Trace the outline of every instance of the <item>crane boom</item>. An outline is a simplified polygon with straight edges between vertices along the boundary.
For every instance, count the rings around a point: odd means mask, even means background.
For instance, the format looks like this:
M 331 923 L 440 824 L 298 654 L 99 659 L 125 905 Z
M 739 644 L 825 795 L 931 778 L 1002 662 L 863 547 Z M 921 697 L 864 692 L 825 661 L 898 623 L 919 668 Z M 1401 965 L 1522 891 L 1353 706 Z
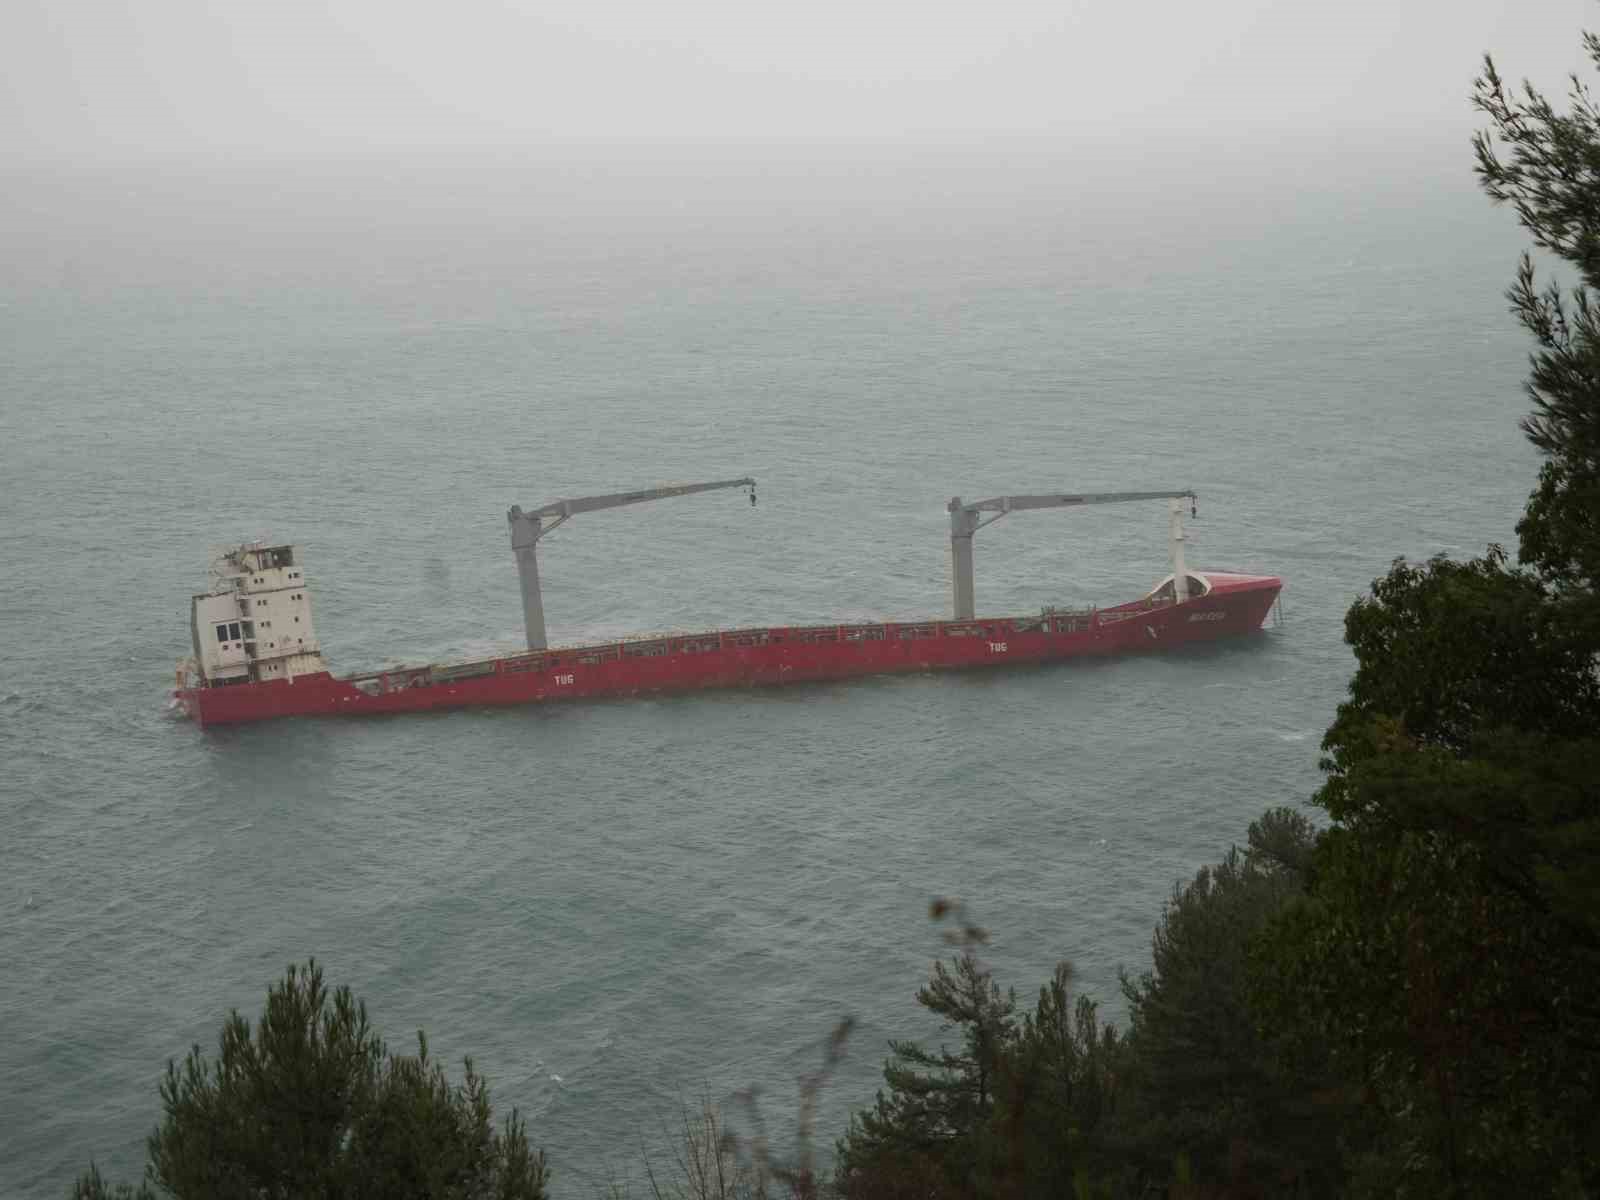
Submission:
M 1082 505 L 1179 498 L 1197 499 L 1195 493 L 1189 490 L 1176 491 L 1118 492 L 1073 494 L 1047 494 L 998 497 L 963 505 L 966 509 L 1003 512 L 1056 507 L 1074 507 Z
M 738 479 L 681 485 L 668 485 L 656 488 L 571 499 L 558 500 L 532 511 L 529 515 L 540 517 L 569 517 L 576 514 L 724 488 L 742 486 L 755 487 L 755 481 L 747 476 Z M 521 511 L 514 507 L 511 512 Z
M 954 617 L 958 620 L 971 620 L 975 615 L 972 539 L 977 530 L 998 520 L 1012 512 L 1046 508 L 1072 508 L 1095 504 L 1118 503 L 1164 499 L 1170 502 L 1170 523 L 1175 595 L 1180 602 L 1187 597 L 1187 581 L 1183 559 L 1182 500 L 1188 499 L 1192 510 L 1197 501 L 1196 493 L 1189 489 L 1178 490 L 1066 494 L 1062 493 L 1004 496 L 968 503 L 955 496 L 947 506 L 951 519 L 953 594 Z M 986 519 L 980 519 L 980 513 L 994 513 Z
M 517 560 L 521 584 L 528 649 L 535 650 L 547 648 L 546 632 L 537 562 L 537 544 L 541 537 L 574 515 L 661 499 L 732 487 L 750 487 L 752 505 L 755 501 L 755 479 L 748 477 L 682 485 L 668 485 L 655 488 L 559 500 L 528 512 L 515 505 L 507 512 L 512 548 Z

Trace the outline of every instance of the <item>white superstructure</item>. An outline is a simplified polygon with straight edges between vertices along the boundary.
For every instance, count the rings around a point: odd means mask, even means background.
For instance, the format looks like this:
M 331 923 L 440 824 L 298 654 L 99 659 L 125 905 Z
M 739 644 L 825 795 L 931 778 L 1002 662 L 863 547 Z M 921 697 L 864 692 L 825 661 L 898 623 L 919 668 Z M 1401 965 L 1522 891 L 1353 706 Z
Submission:
M 213 566 L 213 589 L 192 599 L 192 626 L 195 661 L 207 685 L 284 680 L 326 670 L 315 635 L 310 602 L 296 546 L 252 543 L 224 553 Z

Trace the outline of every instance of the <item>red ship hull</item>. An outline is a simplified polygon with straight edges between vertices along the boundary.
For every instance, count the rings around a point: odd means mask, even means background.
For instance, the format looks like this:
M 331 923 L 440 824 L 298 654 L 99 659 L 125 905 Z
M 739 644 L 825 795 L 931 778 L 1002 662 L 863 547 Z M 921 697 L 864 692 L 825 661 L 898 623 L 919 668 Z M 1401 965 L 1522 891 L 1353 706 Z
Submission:
M 1151 598 L 1104 610 L 975 620 L 732 630 L 539 651 L 465 663 L 398 669 L 342 679 L 323 671 L 286 680 L 178 689 L 174 697 L 202 727 L 291 716 L 395 713 L 716 688 L 772 686 L 902 672 L 994 666 L 1153 651 L 1255 632 L 1260 628 L 1283 586 L 1279 577 L 1204 573 L 1211 590 L 1181 604 Z

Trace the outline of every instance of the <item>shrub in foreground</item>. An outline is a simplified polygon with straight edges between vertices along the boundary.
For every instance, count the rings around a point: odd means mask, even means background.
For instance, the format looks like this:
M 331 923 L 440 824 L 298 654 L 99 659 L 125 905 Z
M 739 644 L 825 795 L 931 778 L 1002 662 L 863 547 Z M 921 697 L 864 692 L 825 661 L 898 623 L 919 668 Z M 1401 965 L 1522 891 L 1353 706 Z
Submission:
M 184 1200 L 279 1197 L 292 1198 L 433 1197 L 454 1200 L 544 1200 L 547 1172 L 543 1153 L 530 1150 L 524 1124 L 516 1110 L 496 1129 L 486 1084 L 467 1059 L 463 1083 L 452 1085 L 420 1032 L 415 1056 L 391 1054 L 369 1024 L 365 1007 L 344 986 L 330 992 L 315 961 L 289 967 L 283 981 L 272 986 L 256 1026 L 234 1011 L 223 1024 L 217 1056 L 209 1062 L 196 1045 L 181 1066 L 170 1062 L 160 1089 L 164 1118 L 147 1141 L 146 1179 L 138 1186 L 110 1186 L 93 1166 L 74 1186 L 73 1200 L 142 1200 L 164 1194 Z

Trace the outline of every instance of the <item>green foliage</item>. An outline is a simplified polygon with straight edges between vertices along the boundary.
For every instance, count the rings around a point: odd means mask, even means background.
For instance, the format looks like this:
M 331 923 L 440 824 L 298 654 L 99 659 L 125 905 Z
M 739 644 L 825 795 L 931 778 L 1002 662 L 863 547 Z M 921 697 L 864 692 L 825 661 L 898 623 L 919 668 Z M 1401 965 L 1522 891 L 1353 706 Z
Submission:
M 847 1195 L 884 1194 L 884 1186 L 903 1177 L 938 1185 L 938 1194 L 958 1195 L 970 1185 L 979 1167 L 980 1132 L 993 1111 L 995 1083 L 1001 1056 L 1016 1037 L 1015 996 L 1003 994 L 972 953 L 958 955 L 949 967 L 936 960 L 930 981 L 917 991 L 917 1002 L 943 1019 L 946 1028 L 960 1031 L 960 1049 L 930 1051 L 912 1042 L 890 1041 L 892 1057 L 883 1069 L 889 1094 L 879 1093 L 873 1109 L 855 1115 L 838 1152 L 838 1180 Z
M 1062 963 L 1040 991 L 1038 1006 L 1018 1019 L 1014 994 L 1003 994 L 971 950 L 946 963 L 935 962 L 931 981 L 918 992 L 917 1000 L 960 1033 L 960 1050 L 927 1051 L 914 1043 L 891 1041 L 892 1059 L 885 1065 L 886 1094 L 880 1091 L 873 1109 L 856 1114 L 838 1147 L 835 1188 L 844 1197 L 1053 1197 L 1073 1184 L 1085 1194 L 1104 1166 L 1096 1150 L 1100 1130 L 1115 1105 L 1114 1083 L 1119 1044 L 1114 1030 L 1100 1025 L 1093 1002 L 1070 995 L 1071 967 Z
M 225 1022 L 214 1062 L 194 1047 L 181 1067 L 170 1062 L 160 1090 L 165 1118 L 148 1140 L 147 1181 L 179 1200 L 294 1198 L 424 1197 L 457 1200 L 540 1200 L 545 1194 L 545 1159 L 529 1148 L 523 1123 L 515 1110 L 500 1130 L 494 1129 L 487 1086 L 467 1060 L 463 1085 L 453 1085 L 430 1057 L 422 1034 L 417 1056 L 390 1055 L 368 1023 L 365 1007 L 342 987 L 330 993 L 315 961 L 289 969 L 283 981 L 270 988 L 262 1017 L 255 1027 L 235 1011 Z M 131 1191 L 108 1192 L 93 1167 L 73 1194 L 86 1200 L 134 1195 Z
M 1360 1152 L 1375 1195 L 1496 1195 L 1519 1185 L 1540 1192 L 1587 1154 L 1595 1130 L 1594 1055 L 1586 1049 L 1574 1004 L 1587 1006 L 1582 969 L 1575 968 L 1568 943 L 1495 882 L 1475 852 L 1446 837 L 1412 834 L 1376 839 L 1363 830 L 1335 827 L 1318 846 L 1316 884 L 1307 902 L 1292 905 L 1273 927 L 1263 1006 L 1268 1026 L 1307 1044 L 1325 1044 L 1360 1075 L 1369 1112 L 1346 1116 L 1345 1138 Z
M 1311 860 L 1309 894 L 1285 908 L 1263 945 L 1260 1009 L 1273 1027 L 1304 1045 L 1320 1039 L 1360 1072 L 1373 1122 L 1352 1160 L 1354 1190 L 1363 1194 L 1495 1196 L 1514 1189 L 1549 1195 L 1600 1193 L 1600 1013 L 1592 983 L 1600 974 L 1600 798 L 1591 765 L 1600 755 L 1600 603 L 1600 320 L 1590 291 L 1600 282 L 1600 115 L 1575 79 L 1570 113 L 1561 114 L 1530 86 L 1512 94 L 1487 60 L 1474 100 L 1495 126 L 1475 139 L 1480 177 L 1491 198 L 1512 204 L 1537 245 L 1576 267 L 1581 283 L 1568 295 L 1538 284 L 1526 256 L 1508 298 L 1536 344 L 1527 391 L 1535 407 L 1522 426 L 1546 459 L 1518 531 L 1520 571 L 1496 547 L 1472 562 L 1397 563 L 1348 614 L 1345 633 L 1358 661 L 1349 696 L 1324 740 L 1326 781 L 1316 799 L 1333 821 Z M 1587 51 L 1600 64 L 1600 41 L 1589 37 Z
M 1483 558 L 1460 563 L 1437 557 L 1421 567 L 1399 560 L 1347 614 L 1344 631 L 1361 667 L 1350 684 L 1350 693 L 1323 745 L 1335 756 L 1330 766 L 1336 779 L 1366 747 L 1357 732 L 1379 715 L 1395 719 L 1419 743 L 1460 755 L 1475 751 L 1475 739 L 1488 729 L 1513 726 L 1571 738 L 1591 732 L 1600 701 L 1590 650 L 1535 578 L 1506 567 L 1504 554 L 1493 546 Z M 1324 798 L 1335 818 L 1345 817 L 1338 790 Z
M 1375 1190 L 1385 1192 L 1399 1181 L 1413 1194 L 1492 1194 L 1530 1182 L 1552 1190 L 1573 1172 L 1588 1188 L 1600 1187 L 1600 1010 L 1592 997 L 1600 971 L 1600 804 L 1591 766 L 1600 754 L 1600 694 L 1589 632 L 1570 598 L 1553 595 L 1538 577 L 1508 568 L 1494 549 L 1467 563 L 1396 564 L 1348 614 L 1345 633 L 1359 664 L 1347 700 L 1324 741 L 1327 779 L 1316 800 L 1335 822 L 1313 857 L 1314 888 L 1276 926 L 1264 1004 L 1275 1027 L 1323 1038 L 1361 1070 L 1379 1125 L 1368 1163 Z
M 1533 577 L 1505 568 L 1503 556 L 1492 550 L 1485 558 L 1461 564 L 1437 558 L 1421 568 L 1398 563 L 1348 615 L 1345 633 L 1359 664 L 1350 692 L 1324 742 L 1328 779 L 1317 799 L 1332 818 L 1371 841 L 1399 847 L 1404 836 L 1415 835 L 1434 847 L 1446 836 L 1460 860 L 1451 869 L 1481 873 L 1484 885 L 1509 891 L 1540 918 L 1556 921 L 1578 944 L 1600 949 L 1600 808 L 1590 766 L 1600 749 L 1600 684 L 1585 637 L 1566 618 L 1570 608 L 1551 599 Z
M 1086 996 L 1070 996 L 1071 966 L 1063 961 L 1040 989 L 1036 1009 L 1024 1015 L 1016 1039 L 1003 1059 L 991 1128 L 999 1150 L 995 1195 L 1041 1197 L 1061 1194 L 1068 1180 L 1084 1196 L 1099 1194 L 1090 1181 L 1103 1183 L 1112 1166 L 1104 1151 L 1104 1135 L 1117 1111 L 1121 1044 L 1114 1028 L 1100 1023 L 1096 1004 Z
M 71 1200 L 155 1200 L 155 1195 L 146 1184 L 142 1183 L 137 1189 L 126 1183 L 113 1186 L 106 1182 L 96 1166 L 92 1165 L 76 1182 L 71 1194 Z
M 514 1109 L 499 1131 L 494 1127 L 487 1085 L 467 1058 L 461 1086 L 449 1083 L 442 1065 L 430 1060 L 425 1037 L 419 1031 L 417 1056 L 390 1056 L 380 1077 L 373 1103 L 360 1114 L 351 1131 L 349 1157 L 352 1170 L 362 1182 L 356 1194 L 375 1197 L 418 1196 L 492 1200 L 533 1200 L 544 1195 L 545 1165 L 543 1155 L 530 1150 L 520 1114 Z
M 1576 268 L 1580 284 L 1565 298 L 1557 284 L 1539 288 L 1532 261 L 1526 255 L 1508 296 L 1514 311 L 1537 345 L 1526 390 L 1535 407 L 1522 426 L 1547 458 L 1519 529 L 1521 559 L 1563 592 L 1576 593 L 1586 629 L 1596 633 L 1595 597 L 1600 586 L 1600 319 L 1591 290 L 1600 285 L 1600 116 L 1585 85 L 1573 77 L 1569 111 L 1562 113 L 1530 86 L 1509 90 L 1488 57 L 1474 89 L 1474 104 L 1494 126 L 1474 139 L 1479 175 L 1485 191 L 1494 201 L 1511 205 L 1537 246 Z M 1586 34 L 1583 42 L 1590 59 L 1600 66 L 1600 39 Z
M 939 962 L 917 1000 L 959 1035 L 955 1049 L 894 1042 L 875 1107 L 856 1115 L 838 1150 L 836 1189 L 845 1197 L 983 1198 L 1168 1196 L 1330 1196 L 1340 1194 L 1347 1143 L 1339 1129 L 1361 1134 L 1355 1075 L 1319 1041 L 1263 1030 L 1250 1001 L 1253 938 L 1306 889 L 1318 836 L 1305 815 L 1280 807 L 1250 825 L 1248 844 L 1175 891 L 1154 936 L 1152 971 L 1123 984 L 1133 1023 L 1126 1038 L 1100 1022 L 1094 1002 L 1072 994 L 1070 965 L 1060 964 L 1026 1013 L 996 986 L 974 952 L 985 936 L 969 923 L 952 939 L 966 950 L 948 964 Z
M 1250 865 L 1281 880 L 1292 880 L 1297 888 L 1302 887 L 1308 876 L 1318 837 L 1315 827 L 1305 815 L 1291 808 L 1279 807 L 1266 812 L 1248 826 L 1245 858 Z
M 1301 1043 L 1261 1028 L 1251 1004 L 1251 944 L 1261 929 L 1303 890 L 1316 836 L 1305 816 L 1288 809 L 1276 809 L 1251 824 L 1247 851 L 1234 850 L 1173 893 L 1154 936 L 1152 970 L 1136 980 L 1123 978 L 1131 1025 L 1126 1039 L 1128 1095 L 1119 1132 L 1127 1163 L 1152 1185 L 1168 1179 L 1196 1195 L 1212 1188 L 1226 1194 L 1313 1196 L 1334 1194 L 1342 1177 L 1340 1145 L 1329 1126 L 1352 1108 L 1355 1090 L 1318 1042 Z

